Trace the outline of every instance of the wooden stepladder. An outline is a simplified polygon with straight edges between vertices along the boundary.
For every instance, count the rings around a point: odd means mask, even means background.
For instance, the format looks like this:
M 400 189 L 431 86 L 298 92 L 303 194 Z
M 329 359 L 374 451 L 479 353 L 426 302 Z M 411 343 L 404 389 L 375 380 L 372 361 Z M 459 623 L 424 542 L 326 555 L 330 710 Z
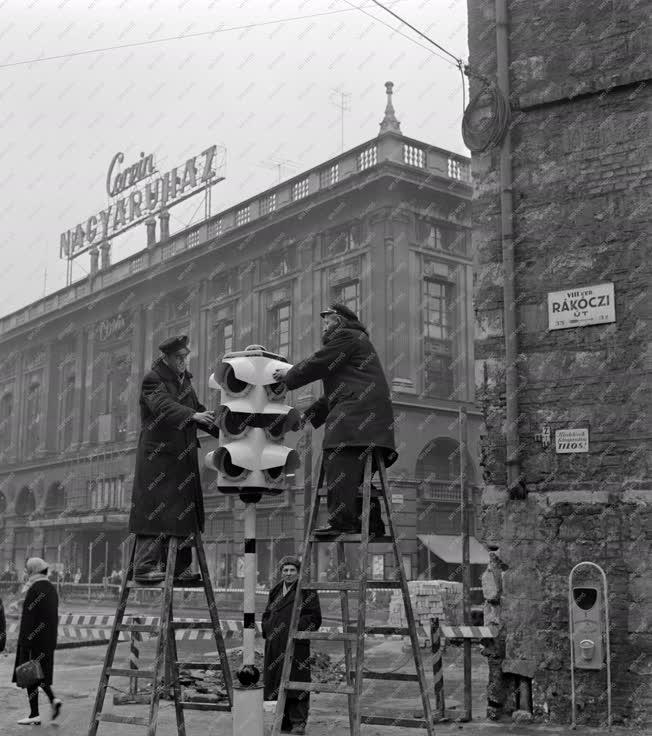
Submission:
M 166 665 L 171 679 L 178 733 L 185 734 L 184 709 L 231 711 L 233 701 L 232 684 L 225 646 L 201 537 L 197 531 L 193 540 L 202 579 L 192 587 L 204 587 L 211 622 L 194 622 L 174 621 L 173 610 L 173 587 L 188 587 L 183 583 L 175 584 L 174 573 L 179 541 L 178 537 L 170 537 L 169 542 L 165 579 L 161 584 L 139 584 L 133 579 L 134 569 L 135 539 L 130 554 L 129 564 L 123 578 L 119 601 L 105 658 L 87 736 L 96 736 L 100 722 L 118 723 L 143 726 L 147 728 L 147 736 L 155 736 L 156 732 L 160 700 L 166 689 L 165 679 Z M 102 711 L 111 676 L 143 679 L 153 681 L 148 717 L 120 715 Z M 222 670 L 228 704 L 221 704 L 210 702 L 192 702 L 183 700 L 179 680 L 179 668 L 202 669 Z M 119 636 L 122 631 L 140 632 L 157 634 L 154 667 L 150 670 L 118 668 L 113 666 Z M 219 663 L 188 661 L 178 661 L 175 632 L 180 629 L 201 629 L 213 631 L 219 656 Z M 123 623 L 129 594 L 133 589 L 162 589 L 159 625 Z
M 362 497 L 362 533 L 325 538 L 315 534 L 321 501 L 328 494 L 324 485 L 324 466 L 322 462 L 317 490 L 313 497 L 303 553 L 303 562 L 300 571 L 291 619 L 272 736 L 279 736 L 288 690 L 347 694 L 351 736 L 360 736 L 361 724 L 384 725 L 425 728 L 429 736 L 434 736 L 433 716 L 427 690 L 427 685 L 407 583 L 394 530 L 386 471 L 381 452 L 374 450 L 374 462 L 380 476 L 380 490 L 371 489 L 372 455 L 366 458 Z M 289 679 L 295 644 L 299 639 L 342 641 L 346 668 L 346 684 L 324 682 L 314 683 L 294 682 Z M 423 718 L 385 716 L 361 713 L 361 702 L 364 679 L 389 680 L 418 683 L 422 701 Z M 365 634 L 396 634 L 409 636 L 416 673 L 375 672 L 364 668 Z M 298 631 L 299 614 L 303 590 L 336 591 L 340 593 L 342 620 L 342 633 Z M 392 588 L 401 589 L 408 627 L 366 626 L 366 598 L 368 589 Z M 310 580 L 313 545 L 319 543 L 334 544 L 337 555 L 338 582 L 319 582 Z M 395 578 L 388 580 L 368 580 L 369 541 L 391 543 L 395 562 Z M 388 522 L 388 536 L 370 538 L 369 525 L 372 496 L 380 498 L 384 504 Z M 344 546 L 348 543 L 360 544 L 360 576 L 358 580 L 346 580 Z M 357 623 L 351 623 L 349 593 L 358 593 Z

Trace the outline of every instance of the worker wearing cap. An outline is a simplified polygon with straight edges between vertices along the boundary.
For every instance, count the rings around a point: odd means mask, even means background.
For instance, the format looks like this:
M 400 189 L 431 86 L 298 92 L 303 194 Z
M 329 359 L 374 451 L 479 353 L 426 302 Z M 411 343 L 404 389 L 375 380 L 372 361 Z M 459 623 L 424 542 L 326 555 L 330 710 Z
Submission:
M 289 369 L 281 368 L 274 373 L 275 380 L 283 380 L 291 391 L 317 380 L 323 381 L 324 395 L 307 409 L 304 416 L 316 428 L 325 424 L 323 456 L 328 499 L 329 525 L 316 532 L 325 535 L 335 533 L 359 533 L 361 528 L 361 505 L 357 492 L 362 483 L 367 454 L 377 447 L 383 455 L 387 467 L 397 459 L 394 437 L 394 419 L 388 384 L 378 356 L 366 330 L 354 312 L 343 304 L 335 303 L 320 313 L 323 322 L 321 350 Z M 370 534 L 382 537 L 384 530 L 378 500 L 373 498 L 371 507 Z
M 178 582 L 193 582 L 200 576 L 190 572 L 192 557 L 191 541 L 194 534 L 204 528 L 204 512 L 197 453 L 197 426 L 217 435 L 213 425 L 213 414 L 200 403 L 191 383 L 191 374 L 187 371 L 188 336 L 182 335 L 169 338 L 159 346 L 161 353 L 143 379 L 140 397 L 141 428 L 137 451 L 129 530 L 136 535 L 135 565 L 134 576 L 138 582 L 162 582 L 165 570 L 168 538 L 174 536 L 181 538 L 174 575 Z

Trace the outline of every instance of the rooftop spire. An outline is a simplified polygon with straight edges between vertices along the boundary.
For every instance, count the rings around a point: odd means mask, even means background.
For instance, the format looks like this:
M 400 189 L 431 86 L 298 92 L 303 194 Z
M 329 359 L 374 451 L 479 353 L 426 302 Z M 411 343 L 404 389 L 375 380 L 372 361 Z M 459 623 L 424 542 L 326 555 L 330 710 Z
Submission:
M 392 102 L 393 86 L 393 82 L 389 81 L 385 83 L 387 98 L 387 105 L 386 105 L 384 118 L 380 124 L 380 130 L 379 134 L 393 132 L 401 134 L 400 124 L 395 115 L 395 111 Z

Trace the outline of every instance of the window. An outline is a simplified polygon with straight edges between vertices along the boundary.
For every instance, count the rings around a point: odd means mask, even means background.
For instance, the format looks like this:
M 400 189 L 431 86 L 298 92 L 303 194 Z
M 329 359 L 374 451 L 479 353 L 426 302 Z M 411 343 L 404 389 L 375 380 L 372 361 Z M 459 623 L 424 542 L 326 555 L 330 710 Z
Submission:
M 292 270 L 295 260 L 295 248 L 281 248 L 277 250 L 269 252 L 264 256 L 263 263 L 264 272 L 263 277 L 264 279 L 281 277 L 286 275 Z
M 248 205 L 236 211 L 235 218 L 235 225 L 238 226 L 244 225 L 250 221 L 250 206 Z
M 6 391 L 0 400 L 0 451 L 4 451 L 8 449 L 11 444 L 12 418 L 13 410 L 13 394 Z
M 288 303 L 276 306 L 270 310 L 270 334 L 274 352 L 285 357 L 289 355 L 290 350 L 291 322 L 291 305 Z
M 225 353 L 233 351 L 233 339 L 234 335 L 233 328 L 233 321 L 229 320 L 221 320 L 215 324 L 215 347 L 218 354 L 222 355 Z
M 39 382 L 32 382 L 29 387 L 27 396 L 26 413 L 25 448 L 28 454 L 33 453 L 39 445 L 40 437 L 40 422 L 41 386 Z
M 408 554 L 403 554 L 402 557 L 402 562 L 405 576 L 407 580 L 412 580 L 412 557 Z
M 276 193 L 272 193 L 264 197 L 260 200 L 260 214 L 265 215 L 275 211 L 277 206 L 277 202 Z
M 189 248 L 196 246 L 199 242 L 199 230 L 195 230 L 187 235 L 186 242 L 186 246 Z
M 452 354 L 450 321 L 451 301 L 451 289 L 449 285 L 436 280 L 424 279 L 424 299 L 423 308 L 424 330 L 424 377 L 425 391 L 427 395 L 446 398 L 452 393 Z
M 371 558 L 371 575 L 372 579 L 378 580 L 384 578 L 384 564 L 385 562 L 383 554 L 374 554 Z
M 124 486 L 124 476 L 108 478 L 99 478 L 88 483 L 88 491 L 90 508 L 94 510 L 98 510 L 107 508 L 118 509 L 125 507 Z
M 114 356 L 112 366 L 107 376 L 107 382 L 105 414 L 111 417 L 105 441 L 121 441 L 125 439 L 127 430 L 128 398 L 131 367 L 129 354 Z
M 357 167 L 360 172 L 377 164 L 377 147 L 375 144 L 359 153 L 357 159 Z
M 360 285 L 358 281 L 355 281 L 336 286 L 332 288 L 332 297 L 333 301 L 343 304 L 348 307 L 358 316 L 360 312 Z
M 324 257 L 327 258 L 342 255 L 358 247 L 360 243 L 359 240 L 359 228 L 357 224 L 349 225 L 343 228 L 334 229 L 324 234 Z
M 309 193 L 309 180 L 310 179 L 306 178 L 302 180 L 297 182 L 292 185 L 292 200 L 295 201 L 302 198 L 307 196 Z
M 75 380 L 74 366 L 71 362 L 63 366 L 61 372 L 61 376 L 59 400 L 59 416 L 58 427 L 59 449 L 63 451 L 69 448 L 73 440 Z
M 425 220 L 417 220 L 417 243 L 423 248 L 431 250 L 439 250 L 443 248 L 442 230 L 436 223 Z
M 403 144 L 403 157 L 404 163 L 421 168 L 425 168 L 425 152 L 423 149 L 407 144 Z
M 218 218 L 218 219 L 211 221 L 208 226 L 208 237 L 210 238 L 218 236 L 222 234 L 223 230 L 223 222 L 222 218 Z
M 320 188 L 331 186 L 339 181 L 339 165 L 336 163 L 326 168 L 321 170 L 320 175 Z

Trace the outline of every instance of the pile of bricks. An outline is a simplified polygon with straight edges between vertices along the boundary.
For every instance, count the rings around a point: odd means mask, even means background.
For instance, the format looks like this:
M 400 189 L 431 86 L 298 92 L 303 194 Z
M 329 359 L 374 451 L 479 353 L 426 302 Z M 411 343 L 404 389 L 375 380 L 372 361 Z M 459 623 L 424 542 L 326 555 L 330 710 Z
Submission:
M 439 618 L 440 624 L 459 625 L 463 622 L 462 613 L 462 583 L 444 580 L 420 580 L 408 582 L 411 602 L 417 626 L 428 627 L 431 618 Z M 390 600 L 388 626 L 406 626 L 407 624 L 401 591 L 395 591 Z

